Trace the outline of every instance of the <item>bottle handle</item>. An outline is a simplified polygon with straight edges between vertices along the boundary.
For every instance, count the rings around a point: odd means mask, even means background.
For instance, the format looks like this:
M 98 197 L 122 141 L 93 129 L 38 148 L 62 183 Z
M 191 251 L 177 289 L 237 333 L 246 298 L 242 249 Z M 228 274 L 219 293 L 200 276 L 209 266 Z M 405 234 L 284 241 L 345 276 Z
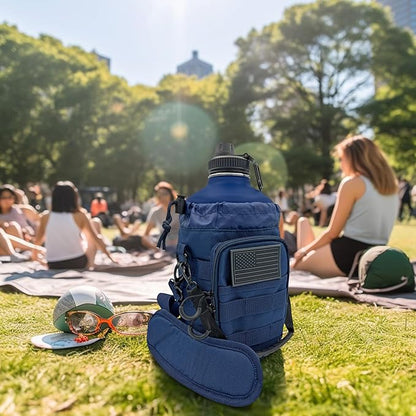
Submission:
M 263 182 L 261 176 L 260 169 L 258 164 L 253 157 L 248 154 L 249 153 L 245 153 L 244 152 L 243 157 L 253 164 L 254 172 L 256 177 L 257 185 L 260 191 L 262 191 L 263 187 Z

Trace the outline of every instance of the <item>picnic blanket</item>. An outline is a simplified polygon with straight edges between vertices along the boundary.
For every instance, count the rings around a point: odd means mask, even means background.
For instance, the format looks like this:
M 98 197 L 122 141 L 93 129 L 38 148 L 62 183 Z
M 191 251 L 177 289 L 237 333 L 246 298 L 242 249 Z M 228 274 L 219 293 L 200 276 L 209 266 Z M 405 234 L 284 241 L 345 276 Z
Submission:
M 174 262 L 170 255 L 155 259 L 147 253 L 136 257 L 126 253 L 114 253 L 113 255 L 119 263 L 115 265 L 103 258 L 96 258 L 98 265 L 94 271 L 66 270 L 48 270 L 37 262 L 7 263 L 0 264 L 0 289 L 8 291 L 18 291 L 28 295 L 44 297 L 59 297 L 72 287 L 79 285 L 90 285 L 102 289 L 114 304 L 147 304 L 156 302 L 157 293 L 170 291 L 168 281 L 173 274 Z
M 367 303 L 382 307 L 391 308 L 399 308 L 416 310 L 416 291 L 411 293 L 401 293 L 371 294 L 361 293 L 353 288 L 347 283 L 348 278 L 344 277 L 336 277 L 323 279 L 308 272 L 296 271 L 292 271 L 290 275 L 289 284 L 289 295 L 296 295 L 308 292 L 318 296 L 327 297 L 345 298 L 362 303 Z M 416 269 L 416 263 L 413 263 L 413 267 Z
M 76 285 L 88 284 L 102 289 L 113 303 L 129 303 L 142 304 L 155 303 L 159 292 L 171 293 L 167 283 L 173 275 L 175 260 L 167 256 L 160 259 L 154 259 L 146 253 L 140 256 L 131 256 L 117 253 L 119 265 L 110 264 L 106 259 L 96 259 L 99 265 L 95 271 L 55 270 L 49 270 L 35 262 L 13 263 L 0 264 L 0 289 L 7 290 L 17 290 L 28 295 L 39 296 L 59 297 L 69 289 Z M 322 279 L 310 273 L 299 271 L 292 271 L 289 280 L 289 295 L 296 295 L 309 292 L 318 296 L 343 298 L 358 302 L 371 304 L 389 308 L 399 308 L 416 310 L 416 292 L 411 293 L 371 294 L 358 293 L 350 288 L 345 277 Z M 415 269 L 416 263 L 413 263 Z

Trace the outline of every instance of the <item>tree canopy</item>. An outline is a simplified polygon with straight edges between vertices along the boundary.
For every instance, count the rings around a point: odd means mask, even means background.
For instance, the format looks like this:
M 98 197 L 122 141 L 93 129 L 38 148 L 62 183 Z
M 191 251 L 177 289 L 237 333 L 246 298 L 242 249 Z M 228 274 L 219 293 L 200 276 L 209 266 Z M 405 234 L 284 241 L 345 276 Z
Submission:
M 373 47 L 377 51 L 373 66 L 373 72 L 375 76 L 376 90 L 374 95 L 360 110 L 363 115 L 368 118 L 368 124 L 374 129 L 376 139 L 388 155 L 394 167 L 399 174 L 409 176 L 416 180 L 416 58 L 416 40 L 414 35 L 409 31 L 390 30 L 386 28 L 381 33 Z
M 45 35 L 34 38 L 7 24 L 0 26 L 0 181 L 24 185 L 29 182 L 45 182 L 51 185 L 58 179 L 71 179 L 78 185 L 102 185 L 116 189 L 122 198 L 148 198 L 156 181 L 169 179 L 183 194 L 190 194 L 206 183 L 207 163 L 219 141 L 228 142 L 255 150 L 252 156 L 264 163 L 266 190 L 270 193 L 283 186 L 298 186 L 328 178 L 333 172 L 331 150 L 334 144 L 350 133 L 373 132 L 398 173 L 416 178 L 414 158 L 416 150 L 416 49 L 414 36 L 406 30 L 396 27 L 386 10 L 374 3 L 343 0 L 318 0 L 309 4 L 297 5 L 287 9 L 281 21 L 272 23 L 237 40 L 238 54 L 224 74 L 217 73 L 201 79 L 180 74 L 164 76 L 156 87 L 128 84 L 125 79 L 113 75 L 95 55 L 75 46 L 65 46 L 58 39 Z
M 261 31 L 252 30 L 247 37 L 238 39 L 237 44 L 239 51 L 231 87 L 237 88 L 242 101 L 246 103 L 248 113 L 254 126 L 260 126 L 275 146 L 282 150 L 286 158 L 291 184 L 296 185 L 304 183 L 305 177 L 330 177 L 333 168 L 330 154 L 333 145 L 348 134 L 359 132 L 373 126 L 366 124 L 360 108 L 373 99 L 375 79 L 387 82 L 394 74 L 387 66 L 377 67 L 378 63 L 385 62 L 392 51 L 386 51 L 382 45 L 387 42 L 391 46 L 400 40 L 406 39 L 406 48 L 398 48 L 405 56 L 394 55 L 400 63 L 413 53 L 414 48 L 404 30 L 396 27 L 383 9 L 375 4 L 340 0 L 319 0 L 312 3 L 294 6 L 286 10 L 282 21 L 265 26 Z M 309 159 L 309 163 L 302 163 Z
M 223 106 L 227 99 L 228 89 L 226 80 L 218 73 L 201 80 L 183 75 L 166 76 L 156 88 L 142 85 L 129 86 L 124 79 L 110 74 L 106 66 L 97 60 L 96 56 L 77 47 L 66 47 L 58 39 L 43 35 L 36 39 L 20 32 L 16 27 L 3 24 L 0 29 L 0 144 L 2 151 L 0 155 L 0 181 L 23 185 L 29 182 L 43 181 L 51 185 L 58 179 L 69 179 L 80 185 L 105 185 L 116 189 L 125 197 L 135 197 L 138 191 L 143 198 L 151 195 L 155 181 L 166 179 L 191 192 L 206 182 L 207 162 L 219 140 L 219 130 L 224 130 Z

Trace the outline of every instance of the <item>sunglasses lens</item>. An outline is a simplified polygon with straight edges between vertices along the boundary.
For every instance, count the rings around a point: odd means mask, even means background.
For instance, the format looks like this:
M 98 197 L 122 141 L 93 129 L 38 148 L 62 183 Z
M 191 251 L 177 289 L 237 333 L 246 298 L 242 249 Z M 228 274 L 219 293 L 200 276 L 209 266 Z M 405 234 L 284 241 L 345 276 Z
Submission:
M 78 334 L 91 334 L 95 333 L 98 323 L 98 319 L 94 315 L 84 312 L 77 312 L 70 315 L 70 323 L 74 332 Z
M 126 335 L 135 335 L 144 334 L 147 330 L 146 326 L 150 319 L 152 314 L 144 312 L 126 312 L 115 315 L 113 318 L 112 322 L 118 333 Z

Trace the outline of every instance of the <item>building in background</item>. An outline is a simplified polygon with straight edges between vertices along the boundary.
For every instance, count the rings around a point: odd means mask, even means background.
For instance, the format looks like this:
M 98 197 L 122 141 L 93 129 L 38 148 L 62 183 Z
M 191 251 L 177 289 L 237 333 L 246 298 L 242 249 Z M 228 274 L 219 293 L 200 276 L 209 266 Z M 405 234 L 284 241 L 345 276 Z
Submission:
M 213 66 L 210 64 L 199 59 L 198 56 L 198 51 L 194 50 L 192 53 L 192 59 L 189 60 L 177 66 L 177 73 L 182 73 L 188 75 L 196 75 L 199 79 L 209 75 L 213 72 Z
M 106 65 L 109 71 L 110 71 L 111 61 L 111 59 L 102 55 L 98 54 L 95 50 L 92 50 L 92 52 L 100 62 L 104 62 Z
M 416 0 L 376 0 L 382 5 L 390 7 L 393 16 L 395 21 L 398 26 L 410 28 L 416 35 Z

